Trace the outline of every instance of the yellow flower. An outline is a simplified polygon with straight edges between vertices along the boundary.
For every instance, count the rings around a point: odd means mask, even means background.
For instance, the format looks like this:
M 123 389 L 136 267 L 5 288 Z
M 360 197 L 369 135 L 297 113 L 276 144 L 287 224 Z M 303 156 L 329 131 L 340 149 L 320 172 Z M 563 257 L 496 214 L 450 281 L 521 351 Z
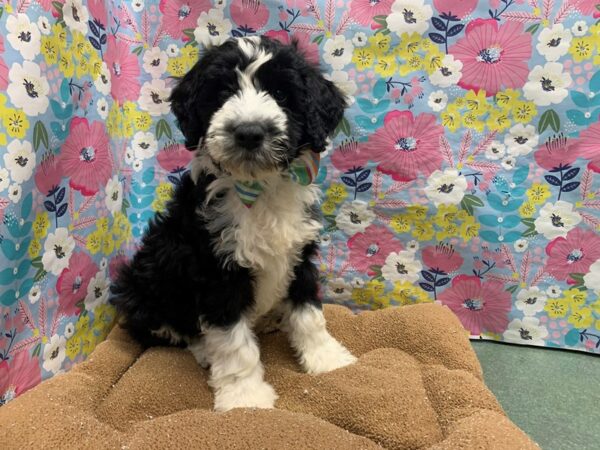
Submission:
M 103 233 L 107 233 L 109 229 L 109 221 L 108 217 L 101 217 L 96 220 L 96 225 L 97 229 L 102 231 Z
M 487 119 L 487 125 L 490 130 L 495 131 L 503 131 L 511 126 L 511 121 L 509 118 L 507 111 L 492 109 Z
M 533 183 L 531 187 L 526 192 L 528 199 L 534 204 L 539 205 L 544 204 L 547 199 L 552 196 L 550 189 L 546 184 L 538 183 Z
M 167 72 L 172 76 L 177 77 L 181 77 L 186 74 L 187 68 L 187 63 L 183 57 L 179 56 L 180 57 L 169 58 L 167 65 Z
M 135 114 L 134 121 L 135 128 L 142 131 L 146 131 L 151 127 L 152 123 L 152 119 L 148 112 L 137 112 L 139 113 Z
M 424 70 L 430 75 L 442 66 L 442 61 L 444 54 L 440 52 L 437 47 L 433 47 L 433 49 L 426 54 L 424 58 L 423 65 Z
M 30 243 L 28 248 L 28 252 L 29 256 L 33 259 L 38 257 L 40 253 L 41 249 L 41 244 L 39 240 L 37 239 L 33 239 Z
M 563 299 L 550 299 L 545 303 L 544 309 L 548 314 L 549 318 L 560 318 L 565 317 L 569 309 L 568 302 Z
M 75 71 L 75 67 L 73 63 L 71 54 L 68 52 L 63 52 L 59 59 L 58 64 L 59 71 L 67 78 L 73 77 Z
M 157 187 L 156 189 L 156 193 L 159 198 L 167 201 L 171 199 L 174 192 L 174 189 L 172 184 L 167 182 L 161 182 Z
M 93 332 L 94 331 L 89 330 L 86 334 L 82 336 L 81 340 L 82 346 L 82 351 L 83 355 L 88 356 L 92 352 L 96 345 L 96 338 Z
M 68 357 L 72 360 L 74 360 L 81 350 L 81 337 L 78 335 L 74 335 L 69 339 L 67 340 L 66 345 L 66 350 L 65 352 L 67 357 Z
M 594 46 L 592 37 L 587 36 L 585 37 L 577 37 L 572 40 L 570 45 L 569 52 L 573 57 L 576 62 L 581 62 L 588 59 L 592 58 Z
M 119 211 L 114 215 L 114 222 L 111 230 L 112 234 L 116 235 L 117 237 L 121 239 L 129 237 L 131 230 L 131 225 L 129 220 L 126 215 Z
M 400 282 L 395 282 L 393 290 L 389 295 L 389 299 L 401 305 L 406 305 L 422 303 L 432 302 L 431 297 L 422 289 L 411 284 L 410 282 L 404 281 Z
M 372 299 L 372 295 L 369 289 L 364 287 L 360 288 L 354 288 L 352 291 L 351 297 L 354 303 L 358 305 L 369 305 Z
M 352 58 L 352 62 L 356 65 L 359 71 L 363 71 L 372 67 L 375 61 L 375 55 L 373 51 L 367 47 L 362 48 L 358 48 L 354 49 Z
M 385 290 L 385 283 L 381 281 L 375 280 L 369 280 L 371 281 L 367 281 L 365 286 L 371 293 L 374 297 L 377 296 L 381 296 L 384 294 Z
M 527 201 L 522 204 L 519 208 L 519 213 L 521 217 L 525 218 L 529 218 L 533 217 L 536 212 L 536 208 L 533 202 Z
M 52 31 L 51 36 L 55 38 L 58 45 L 61 50 L 64 50 L 67 46 L 67 31 L 62 25 L 57 23 L 57 24 L 52 25 Z
M 428 206 L 415 204 L 407 207 L 406 210 L 408 217 L 415 221 L 425 220 L 428 210 Z
M 321 206 L 321 208 L 322 212 L 326 215 L 331 215 L 335 212 L 336 208 L 336 204 L 335 202 L 331 200 L 326 200 L 328 201 L 323 202 Z
M 98 306 L 93 310 L 95 318 L 93 328 L 98 334 L 107 333 L 112 327 L 115 321 L 116 317 L 116 309 L 109 304 L 103 303 Z
M 92 53 L 89 57 L 88 68 L 89 66 L 89 72 L 93 80 L 97 80 L 100 76 L 102 73 L 102 65 L 103 61 L 94 53 Z
M 49 36 L 41 36 L 41 52 L 47 65 L 53 65 L 57 63 L 59 55 L 59 46 L 55 37 Z
M 117 102 L 114 102 L 111 106 L 107 119 L 107 129 L 110 136 L 117 137 L 122 136 L 122 126 L 123 116 L 121 111 Z
M 82 335 L 83 334 L 88 331 L 89 327 L 90 318 L 89 315 L 85 314 L 80 316 L 75 325 L 76 334 L 80 331 Z
M 389 77 L 395 74 L 398 68 L 398 66 L 396 61 L 396 57 L 392 54 L 393 55 L 380 56 L 377 61 L 375 65 L 375 72 L 384 77 Z
M 507 91 L 502 91 L 497 93 L 495 97 L 496 102 L 499 107 L 506 111 L 514 109 L 514 103 L 518 100 L 520 96 L 520 92 L 516 90 L 510 89 L 505 90 Z
M 72 29 L 72 42 L 70 50 L 75 58 L 79 60 L 83 60 L 87 52 L 88 48 L 87 43 L 88 43 L 86 37 L 81 33 Z
M 423 67 L 424 61 L 422 57 L 418 55 L 414 55 L 404 61 L 406 62 L 398 67 L 398 71 L 401 76 L 404 76 L 410 73 L 421 70 Z
M 490 108 L 490 106 L 487 101 L 486 94 L 485 90 L 479 90 L 477 94 L 471 89 L 465 96 L 466 105 L 469 110 L 477 116 L 480 116 L 488 112 Z
M 428 38 L 424 38 L 420 40 L 420 49 L 426 52 L 431 52 L 438 51 L 439 53 L 439 48 Z
M 32 226 L 35 238 L 40 240 L 44 238 L 47 232 L 50 225 L 49 217 L 48 213 L 44 211 L 45 212 L 38 212 L 33 222 Z
M 100 230 L 96 230 L 89 234 L 86 241 L 86 247 L 92 254 L 96 254 L 101 250 L 102 246 L 103 237 L 104 233 Z
M 475 218 L 472 216 L 468 216 L 460 226 L 460 232 L 459 230 L 460 235 L 465 242 L 469 242 L 473 238 L 478 236 L 480 227 L 480 224 L 476 222 Z
M 103 239 L 102 244 L 102 252 L 107 256 L 111 254 L 114 250 L 115 246 L 115 243 L 113 238 L 111 234 L 106 234 Z
M 572 308 L 577 308 L 585 305 L 587 299 L 587 295 L 586 291 L 582 291 L 576 288 L 572 288 L 563 292 L 563 296 L 565 300 L 569 303 Z
M 435 216 L 433 218 L 434 223 L 439 226 L 442 227 L 446 225 L 455 221 L 457 217 L 458 209 L 456 205 L 452 205 L 440 204 L 437 211 Z
M 341 202 L 347 198 L 348 194 L 346 187 L 340 183 L 332 183 L 326 192 L 327 198 L 337 204 Z
M 7 145 L 7 141 L 6 134 L 4 133 L 0 133 L 0 146 L 5 146 Z
M 18 110 L 10 108 L 7 108 L 5 112 L 2 113 L 2 121 L 5 128 L 8 133 L 11 137 L 19 138 L 20 139 L 24 138 L 26 133 L 29 128 L 30 123 L 26 115 L 22 110 Z
M 385 35 L 381 33 L 372 36 L 368 38 L 369 48 L 373 50 L 377 56 L 382 56 L 386 54 L 390 48 L 390 45 L 392 40 L 391 35 Z
M 458 107 L 454 104 L 450 104 L 445 111 L 441 113 L 441 122 L 444 127 L 450 131 L 454 132 L 460 127 L 461 123 L 461 115 Z
M 457 224 L 451 223 L 447 223 L 440 227 L 443 228 L 436 233 L 436 239 L 439 241 L 445 240 L 454 237 L 459 236 L 459 228 Z
M 516 101 L 514 107 L 512 110 L 513 117 L 516 121 L 521 123 L 526 124 L 532 121 L 534 117 L 536 117 L 538 112 L 536 106 L 533 102 L 523 101 Z
M 414 55 L 419 49 L 421 41 L 421 36 L 415 32 L 410 35 L 407 33 L 403 33 L 401 37 L 400 42 L 398 46 L 396 46 L 398 54 L 401 58 L 407 59 Z
M 181 56 L 185 57 L 184 58 L 184 59 L 189 60 L 193 63 L 194 63 L 198 60 L 199 52 L 199 48 L 191 45 L 185 45 L 181 50 Z
M 473 112 L 466 112 L 462 117 L 462 123 L 464 127 L 468 128 L 473 129 L 480 132 L 484 129 L 485 125 L 483 121 L 479 119 L 477 115 Z
M 594 321 L 591 308 L 587 307 L 580 308 L 572 308 L 572 312 L 567 321 L 576 328 L 587 328 L 591 326 Z
M 83 58 L 79 61 L 78 61 L 75 67 L 75 74 L 77 78 L 81 78 L 85 76 L 89 73 L 91 68 L 89 64 L 89 60 L 87 58 Z
M 600 300 L 598 300 L 592 304 L 591 305 L 591 306 L 593 310 L 596 314 L 600 314 Z
M 463 97 L 459 97 L 455 99 L 454 104 L 457 108 L 461 109 L 465 107 L 466 105 L 466 99 Z
M 412 232 L 412 236 L 419 240 L 423 241 L 432 239 L 435 233 L 433 226 L 430 222 L 426 221 L 422 221 L 424 222 L 419 222 L 415 223 Z
M 410 218 L 403 214 L 398 214 L 392 216 L 390 220 L 390 225 L 392 229 L 398 233 L 404 233 L 409 231 L 411 227 L 410 222 Z

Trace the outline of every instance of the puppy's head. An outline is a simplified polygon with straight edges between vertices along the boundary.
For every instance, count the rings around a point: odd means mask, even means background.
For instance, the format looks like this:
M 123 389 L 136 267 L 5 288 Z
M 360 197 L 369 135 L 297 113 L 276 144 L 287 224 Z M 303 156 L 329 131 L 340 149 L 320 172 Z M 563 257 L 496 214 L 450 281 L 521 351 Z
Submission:
M 324 79 L 318 69 L 306 61 L 295 45 L 284 45 L 263 37 L 250 37 L 230 40 L 220 46 L 209 49 L 194 67 L 180 81 L 171 94 L 171 106 L 186 140 L 186 146 L 193 151 L 202 140 L 202 148 L 220 167 L 241 178 L 258 178 L 272 172 L 284 170 L 291 161 L 298 156 L 299 150 L 305 146 L 318 153 L 325 149 L 326 141 L 341 120 L 346 103 L 342 93 L 329 81 Z

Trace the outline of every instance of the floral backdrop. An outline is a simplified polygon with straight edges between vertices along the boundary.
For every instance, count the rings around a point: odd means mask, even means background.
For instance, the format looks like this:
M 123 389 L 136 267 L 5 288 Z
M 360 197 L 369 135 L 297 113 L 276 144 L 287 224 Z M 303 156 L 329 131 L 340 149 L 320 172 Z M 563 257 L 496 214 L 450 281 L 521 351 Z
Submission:
M 116 317 L 107 302 L 109 285 L 117 266 L 131 255 L 148 219 L 165 205 L 191 158 L 169 112 L 168 97 L 174 78 L 190 70 L 203 46 L 220 43 L 230 36 L 264 34 L 284 42 L 297 39 L 302 50 L 348 95 L 350 106 L 320 170 L 325 225 L 320 263 L 324 299 L 359 310 L 436 301 L 448 306 L 474 337 L 600 353 L 600 72 L 595 72 L 600 62 L 600 0 L 451 0 L 160 0 L 21 0 L 0 2 L 0 405 L 40 382 L 84 359 L 106 335 Z

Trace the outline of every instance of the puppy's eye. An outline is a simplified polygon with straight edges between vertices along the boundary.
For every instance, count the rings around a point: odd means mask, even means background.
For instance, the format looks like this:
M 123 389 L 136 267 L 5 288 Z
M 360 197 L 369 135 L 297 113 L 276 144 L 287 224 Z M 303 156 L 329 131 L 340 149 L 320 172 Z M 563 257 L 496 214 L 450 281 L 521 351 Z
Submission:
M 278 89 L 274 91 L 273 95 L 276 100 L 280 102 L 282 102 L 286 100 L 287 98 L 286 92 L 281 89 Z

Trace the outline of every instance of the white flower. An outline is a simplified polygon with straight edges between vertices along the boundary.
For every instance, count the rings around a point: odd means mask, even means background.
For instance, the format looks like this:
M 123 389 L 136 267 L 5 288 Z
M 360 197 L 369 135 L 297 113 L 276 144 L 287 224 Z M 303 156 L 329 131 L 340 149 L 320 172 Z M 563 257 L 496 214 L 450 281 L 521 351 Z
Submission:
M 516 165 L 516 161 L 515 157 L 511 156 L 506 156 L 501 162 L 501 166 L 506 170 L 513 170 Z
M 505 155 L 506 147 L 505 145 L 494 139 L 487 147 L 485 153 L 486 158 L 493 160 L 497 160 L 501 158 Z
M 47 17 L 42 15 L 38 18 L 37 25 L 41 33 L 45 35 L 49 35 L 51 32 L 51 25 Z
M 456 85 L 462 76 L 463 63 L 459 60 L 454 59 L 453 55 L 445 55 L 441 62 L 441 66 L 434 71 L 430 76 L 429 79 L 432 85 L 445 88 Z
M 574 35 L 578 37 L 584 36 L 587 32 L 588 31 L 588 27 L 585 21 L 584 20 L 580 20 L 580 21 L 575 22 L 573 26 L 572 25 L 571 30 L 573 34 Z
M 427 185 L 424 189 L 425 193 L 429 200 L 433 202 L 437 206 L 442 204 L 453 205 L 459 204 L 463 198 L 467 187 L 467 179 L 462 175 L 460 175 L 456 169 L 447 169 L 443 171 L 438 170 L 434 171 L 429 177 L 427 181 Z
M 525 251 L 528 247 L 529 243 L 526 239 L 519 239 L 515 241 L 514 246 L 515 250 L 517 253 L 521 253 Z
M 141 94 L 139 100 L 140 109 L 148 112 L 152 116 L 159 116 L 167 114 L 170 112 L 170 104 L 168 99 L 171 92 L 171 88 L 166 86 L 166 80 L 154 79 L 152 81 L 144 83 L 141 89 Z
M 412 240 L 408 242 L 406 246 L 406 250 L 411 252 L 415 252 L 419 249 L 420 245 L 418 241 L 414 240 Z
M 589 272 L 585 274 L 583 278 L 585 287 L 590 290 L 594 291 L 595 295 L 600 295 L 600 259 L 593 263 L 590 267 Z
M 523 156 L 529 154 L 538 145 L 539 139 L 539 135 L 537 134 L 533 125 L 517 124 L 510 129 L 508 134 L 505 136 L 504 143 L 508 148 L 508 154 L 514 156 Z
M 47 371 L 56 374 L 60 372 L 61 366 L 65 358 L 66 339 L 62 336 L 55 334 L 50 339 L 44 346 L 43 353 L 43 362 L 42 367 Z
M 159 47 L 154 47 L 145 52 L 143 56 L 143 66 L 144 70 L 148 73 L 154 78 L 158 78 L 166 71 L 168 57 L 166 52 L 162 51 Z
M 19 202 L 21 198 L 22 192 L 21 186 L 18 184 L 13 183 L 9 186 L 8 191 L 8 195 L 11 202 L 15 203 Z
M 0 168 L 0 192 L 2 192 L 8 187 L 10 182 L 8 170 L 4 168 Z
M 212 9 L 207 12 L 202 12 L 197 21 L 197 26 L 194 31 L 195 40 L 206 47 L 215 46 L 222 44 L 228 39 L 232 28 L 231 22 L 225 18 L 222 9 Z
M 88 9 L 82 5 L 82 0 L 66 0 L 62 7 L 63 15 L 63 19 L 66 25 L 73 31 L 77 31 L 83 34 L 87 34 L 89 16 Z
M 568 53 L 572 37 L 570 30 L 564 28 L 563 24 L 555 24 L 550 28 L 544 28 L 538 36 L 538 43 L 536 47 L 539 53 L 546 58 L 547 61 L 557 61 L 562 56 Z
M 325 74 L 324 77 L 335 84 L 346 97 L 348 104 L 351 105 L 355 102 L 355 95 L 358 89 L 356 84 L 354 80 L 349 80 L 349 76 L 347 72 L 343 71 L 334 71 L 330 74 Z
M 108 104 L 105 98 L 102 97 L 98 99 L 97 104 L 97 111 L 101 119 L 105 120 L 107 118 L 108 114 L 108 108 L 109 110 Z
M 419 275 L 422 269 L 422 265 L 420 261 L 415 258 L 415 253 L 411 251 L 401 251 L 399 252 L 393 252 L 388 255 L 382 268 L 381 271 L 383 278 L 391 282 L 402 281 L 413 283 L 419 279 Z
M 524 316 L 534 316 L 539 312 L 543 311 L 547 298 L 546 294 L 537 287 L 530 287 L 525 289 L 521 289 L 517 296 L 517 301 L 515 302 L 515 306 L 518 310 L 523 311 Z
M 28 298 L 30 303 L 33 304 L 37 303 L 41 296 L 41 289 L 39 285 L 34 285 L 30 290 L 28 294 Z
M 336 278 L 332 280 L 327 282 L 326 297 L 329 300 L 340 302 L 346 301 L 351 299 L 352 286 L 347 283 L 343 278 Z
M 175 44 L 171 44 L 167 46 L 166 53 L 167 53 L 169 57 L 176 57 L 179 53 L 179 47 Z
M 565 237 L 569 231 L 579 224 L 582 219 L 578 212 L 573 210 L 573 204 L 560 200 L 555 203 L 547 203 L 539 210 L 539 216 L 534 222 L 536 231 L 541 234 L 546 238 L 550 240 L 560 237 Z
M 448 100 L 448 96 L 443 90 L 439 90 L 431 93 L 428 98 L 428 105 L 434 112 L 438 112 L 443 110 L 447 105 Z
M 353 289 L 356 288 L 363 288 L 365 284 L 364 280 L 363 279 L 359 277 L 355 277 L 350 283 Z
M 13 181 L 19 184 L 30 179 L 36 164 L 36 156 L 29 141 L 25 140 L 22 141 L 15 139 L 8 144 L 6 152 L 3 157 L 5 165 L 10 172 L 10 175 Z
M 9 72 L 10 83 L 7 89 L 7 92 L 13 105 L 23 110 L 27 116 L 37 116 L 44 113 L 47 109 L 49 104 L 48 96 L 49 90 L 49 85 L 46 79 L 41 74 L 39 65 L 29 61 L 24 61 L 22 66 L 18 63 L 13 63 Z
M 429 21 L 433 14 L 432 8 L 428 5 L 424 5 L 424 0 L 396 0 L 392 6 L 392 12 L 387 18 L 388 29 L 400 36 L 404 33 L 411 34 L 415 32 L 421 35 L 426 31 L 429 25 Z
M 110 94 L 111 86 L 111 75 L 110 71 L 107 66 L 106 62 L 103 61 L 101 65 L 99 76 L 94 80 L 94 84 L 96 88 L 101 94 L 106 95 Z
M 134 153 L 132 148 L 131 147 L 127 147 L 125 153 L 125 157 L 124 159 L 127 164 L 132 165 L 134 161 Z
M 555 62 L 548 62 L 543 67 L 539 65 L 535 66 L 529 75 L 528 81 L 523 87 L 524 96 L 539 106 L 547 106 L 551 104 L 559 104 L 568 96 L 568 92 L 567 88 L 572 84 L 572 79 L 569 72 L 563 72 L 563 64 Z
M 142 0 L 133 0 L 132 5 L 132 9 L 136 12 L 141 12 L 144 8 L 144 1 Z
M 331 235 L 327 233 L 324 233 L 319 236 L 318 241 L 321 247 L 326 247 L 330 245 L 331 241 Z
M 108 261 L 105 257 L 101 259 L 99 266 L 100 269 L 103 270 L 107 268 L 108 266 Z
M 110 179 L 109 179 L 105 188 L 106 197 L 105 198 L 105 203 L 108 209 L 114 217 L 117 212 L 121 210 L 123 199 L 123 188 L 122 184 L 119 180 L 117 175 L 115 175 Z
M 548 297 L 553 298 L 557 298 L 561 296 L 562 292 L 560 286 L 556 285 L 552 285 L 547 288 L 546 293 Z
M 352 39 L 352 42 L 355 47 L 363 47 L 367 45 L 368 41 L 367 35 L 363 32 L 356 32 Z
M 13 48 L 18 51 L 25 60 L 32 60 L 40 53 L 41 37 L 40 32 L 36 24 L 31 22 L 27 15 L 19 13 L 15 15 L 8 15 L 6 22 L 7 33 L 6 38 Z
M 143 166 L 143 162 L 140 160 L 136 160 L 138 159 L 134 160 L 132 165 L 135 172 L 139 172 L 142 170 Z
M 367 203 L 357 200 L 344 203 L 336 217 L 336 224 L 343 232 L 350 236 L 351 236 L 359 232 L 363 232 L 373 221 L 375 219 L 375 215 L 369 208 Z
M 142 160 L 152 158 L 156 153 L 158 148 L 158 144 L 154 135 L 152 132 L 148 132 L 138 131 L 133 137 L 131 145 L 135 159 Z
M 67 340 L 68 339 L 74 335 L 75 331 L 75 327 L 73 323 L 71 322 L 70 322 L 66 324 L 64 332 L 64 336 Z
M 98 306 L 106 302 L 108 298 L 110 284 L 104 272 L 105 271 L 99 271 L 90 281 L 87 288 L 87 294 L 84 300 L 85 310 L 91 311 Z
M 544 340 L 548 335 L 548 329 L 544 326 L 540 326 L 538 318 L 532 317 L 525 317 L 522 319 L 515 319 L 509 323 L 508 328 L 503 334 L 504 339 L 508 342 L 512 342 L 531 345 L 544 345 Z
M 63 269 L 67 267 L 73 251 L 75 247 L 75 242 L 73 238 L 69 236 L 67 228 L 61 227 L 63 228 L 57 228 L 54 233 L 49 233 L 49 234 L 44 244 L 44 253 L 42 257 L 43 266 L 46 271 L 56 275 L 60 275 Z
M 341 70 L 345 66 L 350 63 L 352 58 L 354 47 L 351 40 L 346 39 L 343 35 L 338 35 L 327 40 L 324 45 L 323 50 L 323 60 L 333 68 L 333 70 Z

